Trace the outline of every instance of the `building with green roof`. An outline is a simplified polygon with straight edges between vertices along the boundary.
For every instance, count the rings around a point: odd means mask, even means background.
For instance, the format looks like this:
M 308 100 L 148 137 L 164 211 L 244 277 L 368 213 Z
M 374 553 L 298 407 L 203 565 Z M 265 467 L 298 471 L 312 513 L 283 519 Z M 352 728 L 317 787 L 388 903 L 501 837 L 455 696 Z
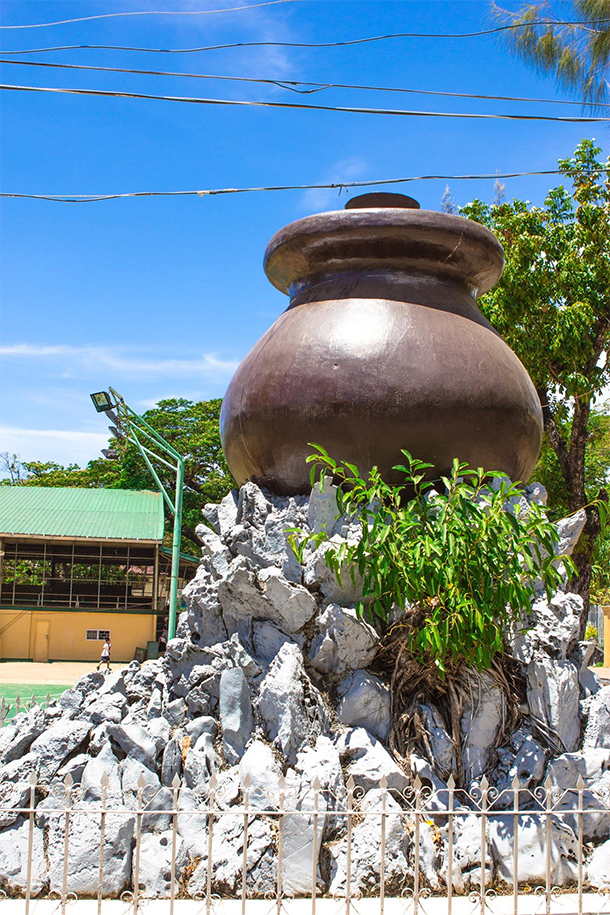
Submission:
M 103 642 L 111 640 L 113 661 L 130 661 L 137 650 L 155 642 L 163 628 L 167 610 L 171 551 L 163 547 L 164 525 L 163 499 L 160 493 L 111 489 L 52 488 L 29 486 L 0 486 L 0 659 L 65 660 L 98 660 Z M 180 564 L 181 586 L 194 575 L 198 559 L 184 555 Z

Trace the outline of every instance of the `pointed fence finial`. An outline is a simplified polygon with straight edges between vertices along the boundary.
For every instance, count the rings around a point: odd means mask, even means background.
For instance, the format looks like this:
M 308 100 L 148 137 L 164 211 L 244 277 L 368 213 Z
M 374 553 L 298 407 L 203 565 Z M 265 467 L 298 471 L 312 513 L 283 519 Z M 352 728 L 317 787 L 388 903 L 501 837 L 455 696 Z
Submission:
M 480 783 L 480 787 L 482 792 L 486 792 L 489 788 L 489 782 L 485 773 L 483 776 Z
M 137 780 L 137 785 L 139 789 L 143 790 L 146 786 L 147 782 L 145 777 L 143 773 L 140 773 L 140 774 Z
M 511 787 L 516 791 L 520 790 L 521 784 L 518 775 L 515 773 L 511 783 Z
M 242 787 L 247 790 L 250 789 L 251 785 L 251 778 L 249 773 L 247 772 L 242 782 Z
M 179 777 L 177 773 L 175 773 L 171 783 L 172 788 L 175 790 L 179 789 L 180 787 L 181 782 Z
M 553 782 L 551 778 L 550 774 L 549 774 L 544 782 L 544 787 L 547 791 L 551 791 L 553 787 Z
M 63 782 L 67 790 L 71 789 L 74 783 L 74 781 L 70 772 L 68 772 L 65 777 Z
M 576 786 L 579 791 L 582 791 L 585 787 L 585 782 L 582 775 L 580 773 L 577 781 Z
M 100 779 L 100 783 L 102 787 L 106 788 L 109 784 L 109 778 L 108 773 L 104 770 Z
M 447 781 L 447 787 L 451 790 L 455 790 L 456 783 L 455 778 L 453 772 L 451 772 L 449 777 Z
M 317 774 L 316 774 L 312 783 L 312 787 L 314 791 L 319 791 L 321 786 L 321 783 L 319 778 Z
M 353 792 L 355 789 L 355 782 L 353 776 L 350 775 L 346 786 L 349 792 Z

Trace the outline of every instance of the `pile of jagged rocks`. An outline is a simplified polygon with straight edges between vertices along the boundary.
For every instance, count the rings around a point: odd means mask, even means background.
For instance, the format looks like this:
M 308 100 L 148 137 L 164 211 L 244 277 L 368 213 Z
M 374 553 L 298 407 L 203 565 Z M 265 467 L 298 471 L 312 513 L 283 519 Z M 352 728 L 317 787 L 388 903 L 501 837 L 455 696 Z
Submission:
M 287 896 L 310 893 L 315 841 L 319 853 L 318 890 L 333 895 L 345 894 L 347 877 L 346 790 L 353 783 L 362 817 L 354 822 L 350 892 L 367 894 L 378 887 L 381 857 L 380 810 L 383 777 L 390 791 L 382 800 L 388 813 L 384 865 L 387 892 L 401 892 L 412 879 L 415 857 L 411 794 L 415 776 L 433 793 L 427 802 L 435 817 L 420 819 L 420 866 L 424 883 L 438 892 L 447 884 L 447 780 L 455 765 L 455 748 L 439 708 L 420 707 L 430 746 L 429 759 L 412 756 L 406 769 L 388 751 L 390 696 L 388 683 L 370 670 L 379 644 L 379 632 L 355 614 L 358 586 L 347 574 L 340 585 L 323 560 L 326 547 L 309 550 L 301 567 L 288 541 L 290 529 L 326 530 L 335 544 L 358 537 L 358 524 L 337 514 L 333 487 L 294 498 L 279 498 L 249 483 L 203 511 L 207 522 L 197 530 L 204 546 L 201 565 L 184 593 L 186 608 L 164 658 L 141 665 L 134 661 L 117 674 L 89 673 L 47 709 L 36 707 L 17 716 L 0 734 L 0 885 L 11 895 L 24 891 L 30 822 L 19 810 L 29 804 L 31 780 L 37 782 L 33 842 L 33 893 L 62 892 L 66 791 L 77 810 L 71 819 L 67 888 L 81 897 L 98 893 L 102 795 L 109 811 L 105 824 L 103 892 L 118 897 L 133 881 L 136 808 L 143 803 L 138 884 L 144 896 L 157 897 L 170 894 L 173 803 L 178 807 L 176 859 L 179 892 L 192 895 L 207 891 L 209 806 L 213 801 L 212 891 L 230 895 L 240 892 L 245 817 L 222 814 L 243 803 L 246 776 L 251 817 L 247 843 L 248 894 L 262 896 L 275 892 L 277 880 L 277 809 L 288 808 L 283 827 L 282 890 Z M 511 808 L 516 777 L 521 789 L 520 804 L 529 810 L 520 820 L 519 880 L 544 882 L 546 822 L 533 789 L 545 783 L 565 792 L 583 778 L 589 883 L 596 887 L 610 885 L 610 815 L 610 692 L 589 669 L 592 644 L 578 641 L 581 598 L 559 591 L 550 602 L 541 594 L 524 624 L 508 636 L 525 684 L 520 725 L 500 747 L 506 712 L 504 695 L 490 676 L 471 673 L 471 699 L 462 717 L 462 768 L 468 790 L 485 776 L 502 793 L 494 809 Z M 481 883 L 481 824 L 465 793 L 455 795 L 458 812 L 453 824 L 453 885 L 459 893 Z M 513 881 L 512 814 L 489 817 L 485 854 L 487 881 Z M 552 817 L 552 881 L 560 885 L 576 880 L 576 816 L 568 813 Z M 560 523 L 559 553 L 573 550 L 585 519 L 578 515 Z M 526 501 L 544 501 L 544 489 L 535 485 L 525 492 Z M 314 795 L 323 824 L 314 828 Z M 571 791 L 561 801 L 566 810 L 576 802 Z

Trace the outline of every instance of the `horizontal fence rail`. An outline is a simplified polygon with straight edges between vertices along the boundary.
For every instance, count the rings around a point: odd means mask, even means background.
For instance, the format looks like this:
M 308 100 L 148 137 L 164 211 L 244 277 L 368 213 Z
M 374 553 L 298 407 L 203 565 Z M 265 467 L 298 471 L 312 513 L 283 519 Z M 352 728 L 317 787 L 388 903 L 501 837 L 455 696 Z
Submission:
M 98 915 L 108 899 L 122 899 L 135 914 L 151 899 L 168 899 L 165 911 L 173 915 L 177 900 L 190 899 L 199 904 L 196 910 L 208 915 L 221 899 L 233 899 L 244 915 L 249 901 L 262 898 L 279 915 L 292 897 L 304 897 L 313 915 L 320 900 L 334 900 L 336 912 L 357 913 L 364 897 L 374 900 L 381 915 L 391 898 L 392 912 L 425 913 L 435 897 L 442 897 L 448 915 L 460 897 L 468 897 L 472 911 L 484 915 L 495 897 L 512 896 L 512 913 L 552 913 L 565 892 L 573 894 L 572 912 L 583 913 L 583 899 L 592 890 L 599 895 L 595 911 L 610 912 L 608 887 L 591 886 L 587 874 L 594 847 L 607 839 L 610 828 L 609 790 L 590 791 L 581 777 L 572 788 L 560 788 L 548 781 L 535 789 L 522 789 L 516 777 L 510 789 L 497 790 L 484 778 L 469 791 L 457 788 L 453 780 L 435 788 L 417 778 L 411 787 L 398 791 L 383 778 L 376 784 L 356 785 L 351 776 L 344 787 L 332 789 L 315 776 L 304 786 L 289 775 L 275 779 L 267 773 L 239 780 L 213 775 L 197 794 L 175 776 L 169 788 L 151 785 L 142 772 L 127 802 L 116 777 L 102 773 L 99 782 L 75 784 L 70 775 L 44 786 L 31 774 L 20 807 L 0 804 L 1 838 L 13 829 L 21 869 L 7 878 L 0 859 L 0 898 L 23 898 L 25 915 L 34 910 L 34 898 L 54 898 L 62 915 L 76 899 L 96 899 Z M 587 841 L 593 831 L 597 842 Z

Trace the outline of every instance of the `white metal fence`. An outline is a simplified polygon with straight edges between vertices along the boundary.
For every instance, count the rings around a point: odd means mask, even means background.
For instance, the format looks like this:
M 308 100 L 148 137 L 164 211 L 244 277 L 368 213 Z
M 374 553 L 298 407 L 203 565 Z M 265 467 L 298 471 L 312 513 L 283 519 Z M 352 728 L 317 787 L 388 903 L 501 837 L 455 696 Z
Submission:
M 62 914 L 75 899 L 97 898 L 97 915 L 101 915 L 110 898 L 126 901 L 135 915 L 150 898 L 166 898 L 168 915 L 172 915 L 179 898 L 199 902 L 198 911 L 209 915 L 219 899 L 233 898 L 244 915 L 250 899 L 265 899 L 278 915 L 292 896 L 304 897 L 313 915 L 322 898 L 333 898 L 337 912 L 353 915 L 364 896 L 374 899 L 382 915 L 388 899 L 400 900 L 405 913 L 425 912 L 431 896 L 442 896 L 449 915 L 458 896 L 468 896 L 482 915 L 497 895 L 512 896 L 513 915 L 530 912 L 523 900 L 537 898 L 537 911 L 549 914 L 564 893 L 573 893 L 573 912 L 583 913 L 583 899 L 592 889 L 600 894 L 597 911 L 610 911 L 608 890 L 588 882 L 587 870 L 593 849 L 589 834 L 610 832 L 609 791 L 592 792 L 583 781 L 566 790 L 548 782 L 534 789 L 520 789 L 517 777 L 511 788 L 500 792 L 483 780 L 468 793 L 453 784 L 434 788 L 418 779 L 404 791 L 389 788 L 384 777 L 377 786 L 356 786 L 351 777 L 344 788 L 331 791 L 314 778 L 305 790 L 283 777 L 264 790 L 246 778 L 226 789 L 213 774 L 206 786 L 206 797 L 184 805 L 183 785 L 176 775 L 170 788 L 152 788 L 141 774 L 130 807 L 115 790 L 105 773 L 98 784 L 73 784 L 71 777 L 46 787 L 30 776 L 27 802 L 20 807 L 0 806 L 0 818 L 11 817 L 22 838 L 21 871 L 5 881 L 0 897 L 24 899 L 24 915 L 30 915 L 35 898 L 54 898 Z M 157 835 L 162 843 L 152 865 L 163 876 L 161 888 L 150 890 L 150 837 Z M 233 836 L 233 883 L 226 878 L 228 833 Z M 185 860 L 183 835 L 190 835 L 191 851 Z M 261 866 L 262 823 L 267 846 Z M 125 885 L 117 884 L 117 860 Z M 600 882 L 610 885 L 610 873 Z
M 42 708 L 48 708 L 53 700 L 48 692 L 45 697 L 38 698 L 34 692 L 31 697 L 23 697 L 17 692 L 15 699 L 7 702 L 4 697 L 0 697 L 0 728 L 11 723 L 12 719 L 18 714 L 27 711 L 39 704 Z

